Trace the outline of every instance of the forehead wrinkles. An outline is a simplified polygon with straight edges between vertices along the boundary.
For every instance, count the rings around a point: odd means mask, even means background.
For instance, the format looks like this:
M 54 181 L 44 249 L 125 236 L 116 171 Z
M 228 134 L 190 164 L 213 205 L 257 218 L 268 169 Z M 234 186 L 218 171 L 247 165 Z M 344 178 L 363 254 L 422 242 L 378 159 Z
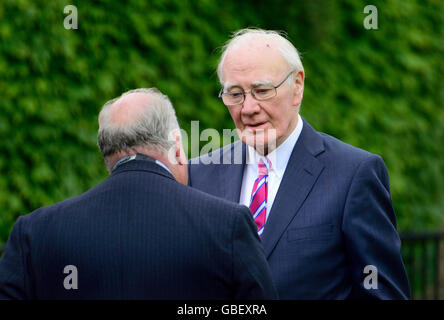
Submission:
M 228 87 L 228 85 L 238 84 L 239 81 L 247 80 L 249 85 L 254 82 L 273 82 L 275 77 L 279 77 L 281 73 L 285 71 L 288 67 L 287 63 L 273 41 L 264 41 L 262 38 L 259 42 L 253 42 L 241 43 L 230 49 L 225 59 L 222 70 L 224 79 L 224 87 Z

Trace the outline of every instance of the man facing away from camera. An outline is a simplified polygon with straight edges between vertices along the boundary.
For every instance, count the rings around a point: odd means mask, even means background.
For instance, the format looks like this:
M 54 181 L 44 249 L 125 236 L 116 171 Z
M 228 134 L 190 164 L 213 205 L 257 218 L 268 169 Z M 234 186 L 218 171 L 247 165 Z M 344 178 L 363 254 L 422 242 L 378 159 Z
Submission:
M 328 135 L 316 131 L 299 115 L 304 89 L 304 70 L 297 50 L 289 41 L 277 32 L 257 29 L 245 29 L 236 33 L 224 48 L 217 70 L 222 89 L 219 96 L 227 107 L 237 129 L 240 140 L 210 154 L 191 160 L 189 184 L 210 194 L 248 206 L 255 220 L 280 299 L 408 299 L 411 293 L 401 255 L 401 245 L 391 200 L 387 170 L 381 157 L 346 144 Z
M 167 97 L 155 89 L 136 89 L 106 103 L 99 114 L 98 143 L 110 175 L 108 179 L 81 195 L 38 210 L 17 220 L 0 263 L 0 298 L 5 299 L 275 299 L 276 293 L 267 263 L 248 208 L 205 194 L 186 186 L 188 177 L 187 162 L 183 149 L 178 124 L 172 104 Z

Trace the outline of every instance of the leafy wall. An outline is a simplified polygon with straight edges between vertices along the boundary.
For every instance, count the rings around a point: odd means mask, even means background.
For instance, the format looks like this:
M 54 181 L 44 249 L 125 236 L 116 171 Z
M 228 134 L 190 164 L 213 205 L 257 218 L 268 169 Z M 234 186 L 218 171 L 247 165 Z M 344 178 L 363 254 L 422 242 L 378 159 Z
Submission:
M 372 1 L 378 9 L 378 30 L 366 30 L 363 25 L 365 1 L 344 0 L 332 1 L 251 1 L 178 0 L 84 1 L 2 0 L 0 4 L 0 237 L 0 244 L 5 242 L 16 218 L 37 208 L 80 194 L 106 178 L 107 174 L 96 145 L 97 115 L 103 103 L 129 89 L 155 86 L 171 98 L 183 128 L 189 132 L 191 120 L 200 120 L 200 130 L 207 128 L 234 128 L 228 112 L 217 97 L 219 86 L 215 71 L 219 53 L 218 49 L 233 31 L 249 26 L 286 31 L 290 39 L 301 52 L 306 73 L 305 91 L 301 114 L 316 128 L 354 145 L 382 155 L 390 172 L 392 195 L 400 229 L 444 227 L 444 92 L 443 85 L 444 63 L 444 2 L 437 0 L 424 1 L 402 0 Z M 66 30 L 63 26 L 64 6 L 74 4 L 78 10 L 78 30 Z

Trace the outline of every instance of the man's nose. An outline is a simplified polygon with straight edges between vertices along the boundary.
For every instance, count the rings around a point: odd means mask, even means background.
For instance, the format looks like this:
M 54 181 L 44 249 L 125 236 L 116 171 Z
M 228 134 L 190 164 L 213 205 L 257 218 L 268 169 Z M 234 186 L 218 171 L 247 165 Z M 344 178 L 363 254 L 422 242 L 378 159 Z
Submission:
M 259 101 L 258 101 L 252 96 L 251 92 L 245 94 L 245 98 L 242 107 L 242 113 L 246 115 L 256 113 L 260 111 Z

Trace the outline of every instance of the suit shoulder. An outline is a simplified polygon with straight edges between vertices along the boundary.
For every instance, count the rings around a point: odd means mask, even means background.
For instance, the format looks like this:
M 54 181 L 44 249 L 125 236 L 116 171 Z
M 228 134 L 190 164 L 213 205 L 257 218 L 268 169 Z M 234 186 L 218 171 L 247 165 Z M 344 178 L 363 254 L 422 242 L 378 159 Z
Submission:
M 243 143 L 239 140 L 231 144 L 229 144 L 223 147 L 201 156 L 190 159 L 189 164 L 194 165 L 221 164 L 239 164 L 242 162 L 243 150 Z
M 97 191 L 100 190 L 100 186 L 102 186 L 103 182 L 85 192 L 81 194 L 58 202 L 51 205 L 43 206 L 35 210 L 28 214 L 24 215 L 20 217 L 25 224 L 38 222 L 45 223 L 50 220 L 56 217 L 60 217 L 61 213 L 66 211 L 70 208 L 77 208 L 78 204 L 84 201 L 89 198 L 90 199 L 95 197 Z
M 363 149 L 359 148 L 347 143 L 327 134 L 319 132 L 323 139 L 326 152 L 330 157 L 334 157 L 347 162 L 353 162 L 360 163 L 370 159 L 381 158 L 380 156 L 369 152 Z
M 244 206 L 209 194 L 197 189 L 187 186 L 182 185 L 178 185 L 180 195 L 185 206 L 194 207 L 199 211 L 208 212 L 215 212 L 219 214 L 236 214 L 246 210 L 249 212 L 248 208 Z
M 377 173 L 381 177 L 388 181 L 388 174 L 386 166 L 381 156 L 369 152 L 346 143 L 325 133 L 319 133 L 323 140 L 325 151 L 317 157 L 326 168 L 330 168 L 331 172 L 339 173 L 343 177 L 349 177 L 350 179 L 357 174 L 363 174 L 373 172 Z

